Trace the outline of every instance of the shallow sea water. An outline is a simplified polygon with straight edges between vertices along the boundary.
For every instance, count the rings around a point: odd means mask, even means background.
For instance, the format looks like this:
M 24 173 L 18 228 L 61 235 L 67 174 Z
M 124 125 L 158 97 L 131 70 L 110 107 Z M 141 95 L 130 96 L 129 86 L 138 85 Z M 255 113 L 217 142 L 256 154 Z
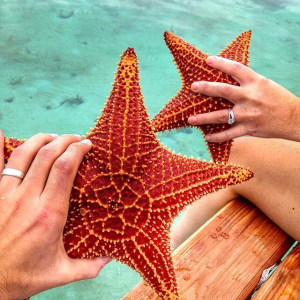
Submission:
M 108 96 L 120 56 L 127 47 L 134 47 L 139 59 L 140 81 L 144 98 L 150 117 L 154 116 L 173 95 L 180 89 L 181 83 L 170 53 L 163 40 L 163 34 L 165 30 L 173 32 L 203 51 L 212 54 L 217 54 L 242 31 L 252 29 L 252 36 L 250 50 L 250 66 L 259 73 L 279 83 L 300 97 L 300 0 L 197 0 L 139 0 L 123 1 L 63 0 L 59 1 L 41 0 L 0 0 L 0 127 L 6 136 L 15 136 L 19 138 L 27 138 L 38 132 L 85 134 L 94 123 Z M 119 300 L 140 280 L 139 275 L 120 263 L 113 262 L 104 268 L 96 279 L 74 283 L 45 292 L 32 298 L 33 300 L 72 299 L 102 299 Z M 191 156 L 210 159 L 199 130 L 186 129 L 159 134 L 161 141 L 174 151 Z

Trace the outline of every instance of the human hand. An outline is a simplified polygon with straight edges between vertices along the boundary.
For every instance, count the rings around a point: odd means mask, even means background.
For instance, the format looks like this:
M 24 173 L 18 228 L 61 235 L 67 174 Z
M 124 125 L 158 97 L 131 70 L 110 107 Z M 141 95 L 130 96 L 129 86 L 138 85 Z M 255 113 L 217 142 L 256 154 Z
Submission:
M 64 248 L 62 235 L 67 217 L 70 194 L 77 170 L 84 156 L 92 148 L 88 140 L 82 140 L 78 135 L 64 135 L 60 136 L 47 134 L 37 134 L 13 151 L 7 164 L 7 168 L 15 168 L 26 174 L 23 180 L 12 176 L 1 175 L 4 168 L 4 138 L 0 129 L 0 264 L 0 299 L 5 300 L 26 298 L 51 288 L 79 280 L 92 278 L 96 277 L 105 264 L 109 262 L 110 258 L 80 259 L 72 259 L 68 257 Z
M 237 62 L 218 57 L 208 57 L 206 61 L 208 65 L 221 71 L 233 77 L 241 86 L 236 86 L 223 83 L 202 81 L 193 83 L 191 87 L 194 92 L 201 93 L 210 96 L 224 98 L 234 103 L 233 111 L 235 116 L 235 125 L 229 129 L 222 132 L 206 135 L 205 139 L 210 142 L 216 142 L 220 143 L 240 136 L 247 135 L 269 138 L 281 138 L 300 141 L 300 133 L 299 129 L 300 123 L 300 99 L 284 88 L 273 81 L 266 78 L 258 74 L 251 69 Z M 187 120 L 191 125 L 195 125 L 221 123 L 227 123 L 228 119 L 228 109 L 200 114 L 191 117 Z

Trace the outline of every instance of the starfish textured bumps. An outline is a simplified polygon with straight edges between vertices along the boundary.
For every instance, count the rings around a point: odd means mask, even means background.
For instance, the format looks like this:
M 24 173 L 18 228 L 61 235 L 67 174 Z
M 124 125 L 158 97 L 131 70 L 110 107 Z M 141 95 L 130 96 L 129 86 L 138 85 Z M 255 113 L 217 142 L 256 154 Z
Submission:
M 225 99 L 207 96 L 194 93 L 191 89 L 191 84 L 196 81 L 207 81 L 227 83 L 234 85 L 239 84 L 231 77 L 222 72 L 208 66 L 205 61 L 208 55 L 197 49 L 177 36 L 169 32 L 165 32 L 164 37 L 166 43 L 174 57 L 174 60 L 180 73 L 182 81 L 182 86 L 180 90 L 152 120 L 156 132 L 192 126 L 187 121 L 188 117 L 201 113 L 205 113 L 223 109 L 230 109 L 233 105 L 231 102 Z M 248 59 L 249 51 L 248 51 L 251 35 L 251 31 L 247 31 L 242 33 L 223 50 L 218 55 L 218 56 L 239 62 L 247 66 L 249 65 Z M 207 142 L 212 157 L 215 162 L 226 162 L 228 161 L 232 140 L 230 140 L 219 144 Z M 220 132 L 229 128 L 233 125 L 223 124 L 210 124 L 198 126 L 204 134 Z
M 93 142 L 93 149 L 85 156 L 76 176 L 71 194 L 69 213 L 64 232 L 64 243 L 68 255 L 74 258 L 89 258 L 97 256 L 109 256 L 124 263 L 140 273 L 143 277 L 162 299 L 179 299 L 177 284 L 171 255 L 170 240 L 170 228 L 174 219 L 186 206 L 202 196 L 228 186 L 247 180 L 253 176 L 249 170 L 237 166 L 209 163 L 176 155 L 165 149 L 158 141 L 145 108 L 139 84 L 138 64 L 135 52 L 132 48 L 128 48 L 121 58 L 111 94 L 106 103 L 102 114 L 87 137 Z M 6 160 L 19 142 L 15 139 L 5 139 Z

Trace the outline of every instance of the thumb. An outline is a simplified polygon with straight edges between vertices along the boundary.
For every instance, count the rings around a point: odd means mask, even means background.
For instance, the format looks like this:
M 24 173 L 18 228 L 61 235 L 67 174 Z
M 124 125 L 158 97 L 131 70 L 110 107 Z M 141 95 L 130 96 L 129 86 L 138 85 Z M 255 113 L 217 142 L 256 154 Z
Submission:
M 88 259 L 71 259 L 71 268 L 73 275 L 73 280 L 71 281 L 77 281 L 87 279 L 92 279 L 97 277 L 103 267 L 107 264 L 112 260 L 110 257 L 96 257 L 98 258 Z

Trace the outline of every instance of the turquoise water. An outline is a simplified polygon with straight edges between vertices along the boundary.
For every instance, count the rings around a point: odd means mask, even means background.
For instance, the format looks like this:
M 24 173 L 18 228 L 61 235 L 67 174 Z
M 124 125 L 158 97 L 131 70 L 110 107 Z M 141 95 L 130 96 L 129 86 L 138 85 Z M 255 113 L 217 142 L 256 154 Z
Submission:
M 152 118 L 179 89 L 181 84 L 170 53 L 163 40 L 163 34 L 165 30 L 171 31 L 207 53 L 216 54 L 241 32 L 249 29 L 253 30 L 250 51 L 250 66 L 256 71 L 281 84 L 300 97 L 299 71 L 300 59 L 300 0 L 208 0 L 196 1 L 180 0 L 84 1 L 64 0 L 60 1 L 0 0 L 0 127 L 6 135 L 27 138 L 38 132 L 85 134 L 93 124 L 100 112 L 109 93 L 120 56 L 128 46 L 134 47 L 138 56 L 142 91 L 149 114 Z M 139 275 L 120 263 L 113 262 L 106 266 L 96 279 L 75 283 L 46 292 L 31 298 L 35 300 L 66 299 L 120 299 L 140 280 Z M 189 129 L 159 135 L 162 142 L 175 151 L 191 156 L 209 159 L 200 132 Z

